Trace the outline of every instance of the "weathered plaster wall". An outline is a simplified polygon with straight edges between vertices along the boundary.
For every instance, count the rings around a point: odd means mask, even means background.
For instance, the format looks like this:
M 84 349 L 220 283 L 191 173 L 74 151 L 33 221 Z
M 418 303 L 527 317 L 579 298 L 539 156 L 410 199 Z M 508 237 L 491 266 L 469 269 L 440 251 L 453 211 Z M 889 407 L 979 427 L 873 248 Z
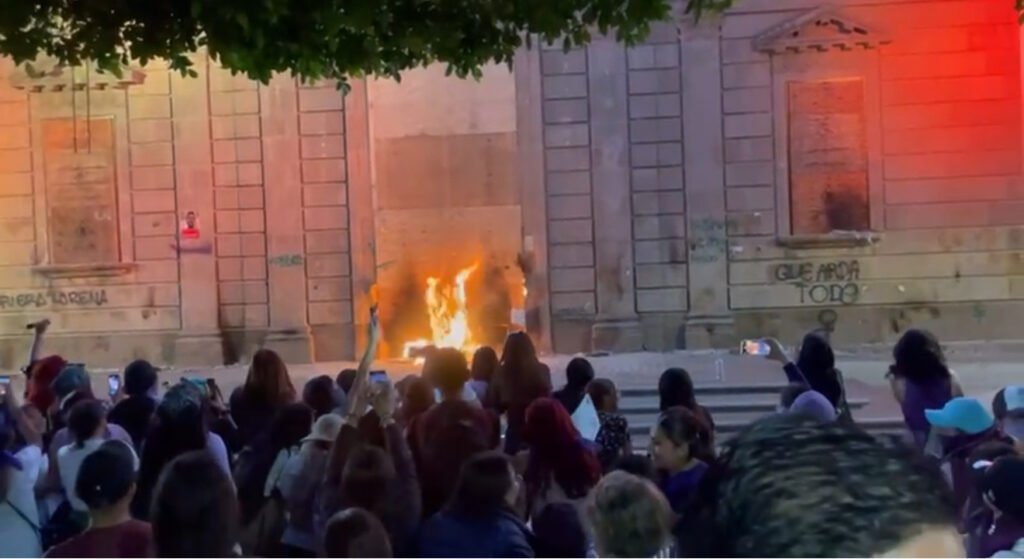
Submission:
M 853 0 L 836 4 L 842 13 L 890 42 L 860 55 L 871 62 L 838 63 L 848 70 L 831 71 L 840 53 L 767 54 L 752 47 L 752 39 L 769 28 L 816 7 L 816 3 L 794 0 L 785 3 L 748 0 L 722 20 L 723 126 L 726 136 L 726 190 L 728 206 L 730 307 L 736 312 L 737 331 L 748 336 L 764 332 L 795 337 L 803 330 L 823 326 L 834 329 L 837 339 L 848 342 L 888 340 L 910 325 L 924 325 L 951 339 L 1013 338 L 1006 329 L 1024 294 L 1021 259 L 1024 194 L 1021 178 L 1021 111 L 1018 22 L 1011 6 L 994 0 L 911 3 Z M 881 234 L 874 246 L 805 248 L 777 246 L 776 238 L 790 236 L 788 199 L 779 191 L 786 188 L 789 169 L 784 138 L 787 117 L 780 81 L 842 78 L 843 73 L 866 80 L 871 228 Z

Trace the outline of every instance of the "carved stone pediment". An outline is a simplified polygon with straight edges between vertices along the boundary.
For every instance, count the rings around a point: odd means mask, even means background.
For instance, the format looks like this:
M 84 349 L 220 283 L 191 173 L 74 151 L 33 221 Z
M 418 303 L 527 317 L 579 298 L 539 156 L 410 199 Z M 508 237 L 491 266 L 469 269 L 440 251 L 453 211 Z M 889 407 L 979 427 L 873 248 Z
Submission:
M 144 83 L 146 75 L 142 69 L 124 66 L 121 70 L 121 77 L 109 72 L 100 72 L 93 66 L 67 66 L 51 58 L 42 58 L 29 63 L 20 64 L 10 76 L 9 83 L 13 88 L 37 92 L 94 89 L 124 89 L 130 86 Z
M 888 36 L 875 29 L 856 22 L 845 16 L 834 7 L 823 6 L 767 29 L 753 39 L 754 50 L 776 54 L 808 52 L 823 52 L 832 50 L 847 51 L 862 49 L 873 49 L 891 42 Z

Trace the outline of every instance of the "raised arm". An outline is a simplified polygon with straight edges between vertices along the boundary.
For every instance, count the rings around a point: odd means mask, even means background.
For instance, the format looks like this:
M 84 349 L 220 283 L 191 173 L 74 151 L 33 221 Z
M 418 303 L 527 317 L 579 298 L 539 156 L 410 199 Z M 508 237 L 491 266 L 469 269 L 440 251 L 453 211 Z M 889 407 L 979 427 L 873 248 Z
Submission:
M 766 359 L 777 362 L 781 365 L 789 383 L 809 384 L 803 373 L 796 364 L 792 362 L 779 341 L 772 338 L 768 338 L 764 340 L 770 349 Z
M 368 376 L 376 351 L 380 335 L 380 331 L 375 306 L 371 311 L 368 338 L 368 344 L 361 359 L 348 401 L 347 413 L 344 424 L 331 448 L 324 483 L 330 486 L 335 486 L 339 483 L 348 455 L 358 438 L 357 427 L 360 420 L 366 412 L 370 398 Z
M 49 319 L 44 319 L 30 325 L 29 326 L 33 331 L 33 339 L 28 358 L 28 362 L 25 370 L 38 360 L 43 336 L 51 323 Z
M 390 382 L 375 385 L 371 399 L 371 406 L 379 417 L 388 441 L 388 447 L 396 473 L 394 495 L 401 495 L 404 500 L 402 513 L 407 518 L 418 520 L 421 514 L 422 506 L 420 490 L 415 463 L 410 449 L 401 429 L 394 420 L 395 411 L 397 406 L 397 394 Z

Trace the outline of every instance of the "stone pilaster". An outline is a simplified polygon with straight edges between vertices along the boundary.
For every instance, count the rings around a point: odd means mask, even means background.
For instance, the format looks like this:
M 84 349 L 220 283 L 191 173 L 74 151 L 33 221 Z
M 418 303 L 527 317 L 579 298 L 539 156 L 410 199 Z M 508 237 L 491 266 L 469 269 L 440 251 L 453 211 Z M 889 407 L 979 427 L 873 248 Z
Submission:
M 592 345 L 595 350 L 629 351 L 641 349 L 644 343 L 636 309 L 633 257 L 632 223 L 629 218 L 631 205 L 629 137 L 629 103 L 627 83 L 623 78 L 628 72 L 625 47 L 609 38 L 601 37 L 588 47 L 588 80 L 590 105 L 592 210 L 594 222 L 594 240 L 596 273 L 597 318 L 592 330 Z
M 202 236 L 196 240 L 178 239 L 182 332 L 175 344 L 175 363 L 180 365 L 222 363 L 218 316 L 217 263 L 212 247 L 214 206 L 212 156 L 210 132 L 208 83 L 209 63 L 205 53 L 194 57 L 197 78 L 186 78 L 177 73 L 171 73 L 171 101 L 172 105 L 175 191 L 179 218 L 183 218 L 185 212 L 192 211 L 200 218 Z
M 268 264 L 269 326 L 264 345 L 276 351 L 288 362 L 308 362 L 313 360 L 305 306 L 297 303 L 306 299 L 306 270 L 304 264 L 303 214 L 299 140 L 298 97 L 295 79 L 283 74 L 274 77 L 267 86 L 259 88 L 261 135 L 263 158 L 264 196 L 266 207 L 266 235 Z
M 732 342 L 732 321 L 728 299 L 728 248 L 723 155 L 722 102 L 722 84 L 719 21 L 709 18 L 696 25 L 685 19 L 681 25 L 681 59 L 685 71 L 681 72 L 684 143 L 684 166 L 688 239 L 688 282 L 690 297 L 689 313 L 686 326 L 686 344 L 688 348 L 719 347 Z

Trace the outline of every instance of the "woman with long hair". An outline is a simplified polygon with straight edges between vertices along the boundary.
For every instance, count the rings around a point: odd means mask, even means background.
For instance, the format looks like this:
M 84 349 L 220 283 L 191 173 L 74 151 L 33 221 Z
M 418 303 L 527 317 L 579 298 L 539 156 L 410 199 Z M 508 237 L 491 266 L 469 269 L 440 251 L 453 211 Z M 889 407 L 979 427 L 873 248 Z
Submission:
M 526 486 L 527 508 L 531 515 L 539 513 L 548 503 L 568 501 L 580 505 L 601 476 L 601 466 L 596 456 L 584 442 L 564 407 L 557 401 L 551 398 L 540 398 L 530 405 L 525 415 L 524 438 L 527 449 L 525 458 L 526 466 L 524 476 Z
M 167 464 L 180 455 L 194 451 L 207 451 L 226 474 L 230 476 L 230 467 L 225 444 L 219 436 L 209 431 L 207 421 L 207 403 L 201 390 L 192 382 L 182 381 L 169 389 L 157 407 L 154 418 L 142 449 L 137 490 L 132 503 L 132 513 L 135 518 L 145 520 L 149 518 L 153 493 L 160 475 Z
M 168 464 L 161 475 L 157 484 L 152 505 L 152 528 L 156 557 L 227 557 L 238 556 L 239 520 L 237 503 L 230 479 L 219 465 L 206 452 L 189 452 L 176 458 Z
M 673 407 L 681 406 L 691 411 L 703 424 L 704 433 L 703 437 L 707 442 L 709 448 L 714 449 L 714 437 L 715 423 L 709 411 L 697 403 L 694 385 L 692 379 L 687 371 L 681 368 L 668 368 L 660 377 L 658 386 L 659 394 L 659 411 L 663 412 Z
M 535 400 L 549 396 L 551 392 L 550 370 L 538 358 L 534 345 L 528 334 L 521 332 L 509 334 L 506 339 L 499 367 L 493 382 L 489 385 L 485 406 L 501 414 L 507 414 L 507 427 L 505 435 L 505 452 L 511 455 L 519 451 L 522 446 L 522 434 L 527 409 Z
M 963 395 L 963 391 L 951 370 L 947 367 L 944 354 L 936 336 L 925 330 L 913 329 L 906 331 L 894 347 L 893 354 L 894 361 L 886 375 L 896 401 L 900 404 L 906 426 L 913 436 L 917 448 L 935 455 L 941 454 L 938 438 L 930 436 L 931 429 L 925 414 L 926 409 L 942 409 L 951 398 Z
M 835 365 L 835 355 L 826 334 L 821 331 L 812 331 L 805 335 L 801 343 L 796 363 L 791 361 L 779 342 L 774 339 L 766 339 L 769 349 L 768 359 L 781 364 L 789 382 L 802 384 L 825 397 L 838 414 L 838 420 L 851 422 L 852 418 L 847 401 L 842 373 Z
M 306 404 L 299 402 L 286 405 L 274 416 L 268 430 L 256 438 L 248 448 L 239 455 L 234 473 L 243 525 L 247 525 L 255 517 L 269 498 L 278 496 L 275 490 L 289 458 L 296 452 L 303 438 L 310 434 L 313 423 L 314 411 Z
M 444 508 L 425 522 L 419 536 L 419 557 L 534 557 L 534 551 L 531 547 L 529 530 L 513 510 L 520 489 L 517 476 L 508 457 L 500 452 L 479 453 L 463 465 L 450 500 Z
M 253 357 L 245 383 L 234 391 L 230 398 L 230 414 L 238 428 L 239 439 L 242 445 L 250 444 L 259 433 L 266 430 L 276 413 L 284 407 L 296 400 L 296 391 L 290 379 L 286 365 L 277 353 L 268 349 L 260 349 Z
M 499 360 L 497 354 L 494 349 L 489 346 L 482 346 L 474 352 L 471 367 L 471 378 L 469 385 L 474 391 L 481 402 L 485 399 L 488 388 L 494 377 L 499 367 Z
M 681 514 L 695 493 L 701 479 L 708 468 L 708 461 L 712 458 L 710 450 L 703 439 L 702 422 L 686 407 L 676 406 L 662 412 L 651 433 L 650 452 L 656 469 L 660 477 L 660 486 L 674 511 Z

